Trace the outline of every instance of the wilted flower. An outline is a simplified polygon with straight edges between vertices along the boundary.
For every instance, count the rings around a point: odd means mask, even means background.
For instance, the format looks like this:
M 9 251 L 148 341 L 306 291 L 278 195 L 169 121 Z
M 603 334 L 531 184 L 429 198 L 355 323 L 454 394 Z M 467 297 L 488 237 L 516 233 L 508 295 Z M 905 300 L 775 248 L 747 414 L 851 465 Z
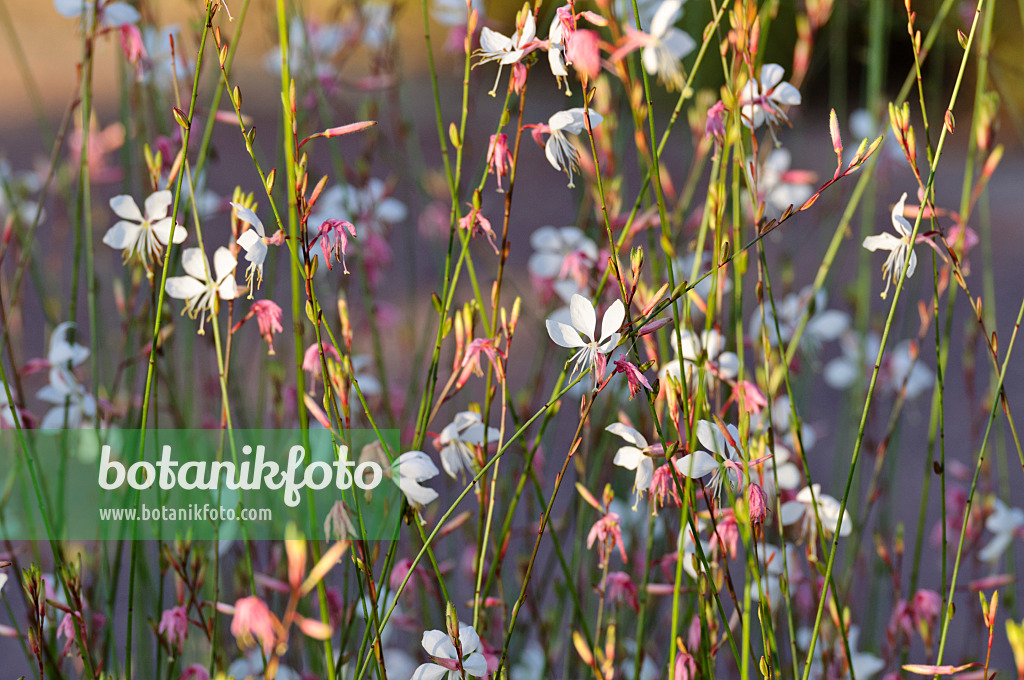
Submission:
M 513 160 L 512 155 L 508 147 L 508 143 L 507 134 L 500 133 L 495 135 L 491 135 L 488 147 L 487 157 L 487 161 L 496 178 L 499 191 L 503 191 L 502 182 L 502 178 L 510 175 Z
M 620 516 L 613 512 L 608 512 L 594 524 L 588 534 L 587 541 L 587 548 L 591 549 L 596 541 L 598 545 L 600 564 L 604 565 L 609 553 L 617 547 L 624 563 L 628 562 L 622 535 Z
M 181 650 L 183 644 L 188 635 L 188 620 L 185 607 L 181 606 L 177 606 L 166 610 L 162 613 L 160 622 L 158 628 L 158 634 L 163 635 L 169 646 L 178 650 Z
M 255 314 L 260 334 L 263 339 L 267 341 L 269 348 L 268 355 L 274 355 L 273 338 L 274 334 L 283 332 L 283 326 L 281 325 L 282 311 L 280 307 L 274 302 L 270 300 L 258 300 L 252 304 L 251 310 Z

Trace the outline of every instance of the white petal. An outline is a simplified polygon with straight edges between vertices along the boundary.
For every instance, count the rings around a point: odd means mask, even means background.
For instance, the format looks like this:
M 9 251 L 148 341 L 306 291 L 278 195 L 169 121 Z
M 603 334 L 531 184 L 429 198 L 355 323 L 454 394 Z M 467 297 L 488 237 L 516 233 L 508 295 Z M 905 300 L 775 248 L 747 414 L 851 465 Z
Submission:
M 463 667 L 467 674 L 474 677 L 482 677 L 486 676 L 488 669 L 487 662 L 484 656 L 480 652 L 475 652 L 463 659 Z
M 783 504 L 780 509 L 780 518 L 783 525 L 788 526 L 801 520 L 806 511 L 806 505 L 797 501 L 790 501 Z
M 560 346 L 568 348 L 578 348 L 582 347 L 586 344 L 575 329 L 564 323 L 547 319 L 546 324 L 547 331 L 551 340 Z
M 457 652 L 455 648 L 447 634 L 439 630 L 424 631 L 421 641 L 423 647 L 429 655 L 438 658 L 453 659 L 457 658 Z
M 152 231 L 160 242 L 167 246 L 168 241 L 171 236 L 172 220 L 168 217 L 158 221 L 152 225 Z M 173 244 L 181 244 L 187 237 L 187 231 L 182 225 L 176 225 L 173 231 Z
M 186 273 L 195 278 L 201 281 L 207 281 L 210 274 L 207 271 L 207 264 L 205 256 L 201 248 L 187 248 L 182 253 L 182 266 Z
M 836 340 L 849 328 L 850 318 L 847 313 L 837 310 L 827 310 L 814 316 L 807 324 L 807 332 L 815 338 L 824 342 L 828 342 Z
M 692 453 L 685 456 L 676 462 L 676 466 L 678 473 L 690 478 L 701 478 L 715 471 L 719 468 L 719 463 L 716 458 L 701 450 L 697 450 Z
M 852 386 L 860 373 L 855 362 L 844 357 L 840 357 L 832 360 L 826 364 L 823 376 L 826 384 L 834 389 L 845 390 Z
M 892 251 L 899 247 L 904 241 L 888 233 L 883 233 L 877 235 L 866 237 L 861 245 L 868 250 L 874 252 L 878 250 L 887 250 Z
M 162 219 L 168 215 L 168 210 L 172 204 L 173 198 L 171 192 L 167 190 L 162 190 L 152 194 L 145 200 L 145 208 L 146 218 L 151 221 Z
M 559 275 L 564 258 L 560 253 L 548 252 L 535 252 L 528 261 L 527 268 L 530 274 L 541 279 L 554 279 Z
M 106 232 L 103 238 L 103 243 L 115 249 L 124 249 L 128 247 L 136 241 L 141 230 L 140 224 L 123 220 L 118 222 Z
M 659 37 L 664 35 L 669 27 L 673 25 L 678 19 L 681 14 L 682 4 L 681 0 L 665 0 L 660 4 L 651 21 L 649 33 L 653 36 Z
M 625 308 L 621 301 L 616 299 L 612 305 L 607 309 L 603 317 L 602 322 L 600 341 L 603 342 L 607 339 L 621 327 L 625 318 Z
M 481 30 L 480 41 L 480 46 L 483 51 L 491 53 L 495 53 L 505 51 L 512 49 L 512 43 L 511 39 L 486 27 Z
M 237 202 L 231 202 L 230 204 L 235 210 L 236 215 L 238 219 L 254 227 L 259 236 L 266 236 L 265 227 L 259 217 L 250 209 Z
M 124 2 L 112 2 L 104 5 L 102 15 L 104 24 L 113 27 L 119 27 L 131 24 L 137 23 L 141 17 L 138 12 L 130 5 Z
M 573 327 L 583 335 L 583 337 L 591 341 L 595 341 L 596 319 L 596 312 L 593 306 L 588 299 L 580 295 L 574 295 L 570 301 L 570 311 Z
M 563 243 L 559 230 L 552 226 L 543 226 L 534 231 L 530 237 L 530 241 L 531 247 L 535 250 L 545 250 L 556 251 L 562 249 Z
M 129 195 L 119 195 L 110 199 L 109 204 L 112 210 L 121 218 L 138 222 L 142 222 L 144 218 L 133 198 Z
M 641 449 L 648 447 L 648 443 L 641 433 L 629 426 L 622 423 L 617 422 L 611 424 L 605 428 L 606 431 L 618 436 L 637 447 Z
M 439 665 L 431 663 L 424 663 L 417 668 L 410 680 L 441 680 L 447 675 L 447 669 Z
M 237 266 L 237 261 L 234 255 L 225 247 L 221 246 L 214 252 L 214 267 L 215 277 L 217 281 L 221 281 L 225 277 L 229 275 Z
M 762 90 L 766 92 L 777 85 L 781 82 L 785 72 L 782 66 L 775 64 L 765 64 L 762 68 L 760 76 L 760 83 Z
M 909 263 L 907 269 L 906 278 L 910 278 L 916 270 L 917 262 L 917 256 L 915 252 L 911 248 Z
M 635 470 L 641 464 L 643 460 L 647 458 L 640 449 L 630 446 L 624 446 L 617 451 L 612 464 L 631 470 Z
M 705 420 L 699 420 L 696 426 L 696 433 L 698 441 L 706 448 L 717 455 L 722 455 L 725 451 L 726 445 L 724 436 L 715 423 Z
M 908 221 L 903 216 L 905 202 L 908 194 L 904 192 L 899 201 L 893 208 L 891 217 L 894 229 L 906 238 L 910 235 L 912 228 Z
M 797 105 L 801 104 L 801 97 L 800 93 L 794 86 L 787 82 L 781 82 L 771 94 L 771 99 L 783 105 Z
M 461 625 L 459 629 L 459 639 L 464 657 L 480 649 L 480 640 L 478 635 L 472 626 Z
M 635 482 L 635 486 L 638 491 L 645 491 L 649 489 L 653 476 L 654 467 L 653 462 L 650 458 L 645 456 L 638 466 Z
M 190 276 L 181 276 L 167 278 L 165 289 L 168 295 L 174 298 L 187 300 L 202 294 L 205 289 L 204 284 Z

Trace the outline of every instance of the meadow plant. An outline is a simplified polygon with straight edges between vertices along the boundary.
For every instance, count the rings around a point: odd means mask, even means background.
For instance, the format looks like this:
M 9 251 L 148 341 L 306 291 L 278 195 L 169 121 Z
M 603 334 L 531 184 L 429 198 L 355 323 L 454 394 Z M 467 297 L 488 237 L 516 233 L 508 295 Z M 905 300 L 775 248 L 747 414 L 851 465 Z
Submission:
M 78 85 L 57 123 L 42 103 L 18 20 L 0 12 L 47 159 L 11 152 L 0 166 L 0 427 L 27 506 L 39 508 L 46 534 L 18 541 L 11 480 L 0 495 L 0 675 L 38 678 L 298 679 L 793 678 L 1024 677 L 1024 637 L 1017 563 L 1024 534 L 1023 454 L 1012 414 L 1022 385 L 1014 346 L 1023 311 L 1013 214 L 994 199 L 1014 97 L 997 91 L 995 23 L 1024 29 L 1024 8 L 989 1 L 697 0 L 488 3 L 462 0 L 293 2 L 56 0 L 33 8 L 77 37 L 77 55 L 62 54 Z M 217 540 L 62 540 L 65 489 L 92 481 L 68 476 L 76 450 L 45 460 L 32 443 L 37 430 L 90 430 L 98 445 L 137 431 L 138 459 L 163 428 L 217 430 L 223 458 L 238 460 L 240 430 L 290 430 L 305 447 L 322 430 L 340 450 L 359 429 L 373 433 L 357 462 L 374 464 L 401 504 L 385 535 L 368 535 L 368 492 L 336 497 L 275 540 L 255 540 L 246 524 L 215 528 Z M 97 85 L 111 63 L 120 105 Z

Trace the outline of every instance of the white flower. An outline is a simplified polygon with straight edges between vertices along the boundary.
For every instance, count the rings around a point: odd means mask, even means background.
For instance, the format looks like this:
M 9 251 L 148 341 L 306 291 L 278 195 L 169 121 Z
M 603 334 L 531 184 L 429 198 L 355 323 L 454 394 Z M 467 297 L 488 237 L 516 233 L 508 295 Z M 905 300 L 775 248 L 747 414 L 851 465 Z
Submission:
M 433 0 L 430 11 L 433 18 L 439 23 L 449 28 L 466 27 L 469 17 L 467 3 L 463 0 Z M 472 9 L 477 11 L 478 15 L 482 15 L 484 8 L 483 0 L 471 0 Z
M 654 466 L 653 460 L 648 454 L 650 447 L 643 435 L 635 429 L 624 424 L 616 422 L 606 427 L 607 431 L 624 439 L 629 445 L 618 448 L 613 462 L 614 464 L 636 472 L 634 487 L 638 493 L 648 490 L 653 476 Z
M 788 526 L 802 522 L 804 531 L 813 537 L 816 527 L 815 503 L 817 507 L 817 517 L 820 518 L 822 528 L 827 536 L 834 534 L 838 530 L 839 535 L 845 537 L 851 533 L 852 527 L 848 513 L 844 513 L 840 522 L 841 503 L 832 496 L 820 492 L 820 485 L 815 484 L 811 487 L 804 487 L 797 495 L 795 500 L 784 503 L 780 509 L 782 525 Z
M 753 129 L 757 129 L 767 121 L 771 127 L 787 119 L 780 106 L 786 105 L 800 105 L 801 96 L 798 90 L 788 82 L 782 81 L 784 74 L 784 68 L 777 64 L 766 64 L 761 68 L 760 81 L 753 79 L 747 82 L 741 92 L 742 117 L 744 124 Z
M 159 29 L 152 26 L 143 27 L 141 34 L 146 53 L 145 63 L 147 68 L 143 72 L 142 82 L 153 82 L 159 89 L 165 92 L 170 91 L 173 87 L 175 80 L 184 78 L 187 74 L 182 55 L 181 46 L 180 31 L 178 25 L 170 25 Z M 170 42 L 174 38 L 176 54 L 172 54 Z
M 840 339 L 839 345 L 842 354 L 828 362 L 825 366 L 823 376 L 826 384 L 835 389 L 844 390 L 853 386 L 859 378 L 865 377 L 877 355 L 880 345 L 880 336 L 874 332 L 870 332 L 863 338 L 853 330 L 844 334 Z
M 374 365 L 374 357 L 367 355 L 355 355 L 350 358 L 352 372 L 354 379 L 359 384 L 359 389 L 367 400 L 371 398 L 380 396 L 383 390 L 380 382 L 371 371 Z M 350 403 L 359 404 L 359 399 L 354 384 L 350 393 Z
M 461 657 L 448 633 L 438 630 L 430 630 L 423 633 L 421 644 L 428 654 L 440 663 L 425 663 L 419 666 L 410 680 L 459 680 L 467 676 L 476 677 L 485 677 L 488 671 L 486 659 L 480 651 L 482 647 L 479 637 L 473 627 L 460 624 L 459 639 L 462 651 Z
M 289 66 L 292 74 L 303 74 L 321 81 L 328 81 L 336 77 L 337 70 L 332 61 L 353 36 L 353 27 L 335 23 L 329 24 L 305 23 L 295 14 L 289 25 Z M 271 73 L 280 74 L 282 66 L 280 48 L 276 47 L 265 56 L 265 66 Z
M 67 333 L 75 325 L 71 322 L 63 322 L 56 327 L 51 336 L 47 359 L 51 366 L 65 369 L 69 366 L 76 367 L 84 363 L 90 353 L 89 349 L 77 343 L 72 343 L 67 340 Z
M 808 173 L 790 172 L 792 157 L 790 151 L 784 148 L 777 148 L 770 152 L 762 166 L 759 181 L 759 188 L 763 194 L 765 202 L 773 217 L 778 217 L 791 206 L 801 207 L 813 194 L 815 189 L 806 180 Z M 803 178 L 805 181 L 795 181 Z
M 172 218 L 167 214 L 174 198 L 169 190 L 162 190 L 152 194 L 145 200 L 145 216 L 140 210 L 133 198 L 129 195 L 119 195 L 109 200 L 110 208 L 122 219 L 107 231 L 103 238 L 103 242 L 112 248 L 122 250 L 126 260 L 137 254 L 148 268 L 150 261 L 155 261 L 171 238 Z M 183 243 L 187 236 L 187 230 L 181 225 L 174 227 L 173 244 Z
M 687 383 L 692 383 L 696 369 L 706 361 L 713 366 L 716 375 L 723 380 L 732 380 L 737 377 L 739 369 L 739 359 L 735 353 L 724 351 L 724 341 L 720 333 L 714 329 L 703 331 L 700 337 L 688 329 L 679 332 L 679 338 L 682 342 L 681 349 L 677 346 L 677 333 L 670 331 L 671 344 L 676 349 L 676 353 L 679 358 L 664 365 L 659 372 L 659 379 L 669 376 L 682 383 L 681 366 L 684 372 Z M 709 372 L 707 376 L 709 380 L 713 375 Z
M 703 572 L 703 565 L 700 561 L 691 527 L 687 525 L 683 530 L 683 567 L 685 572 L 694 580 L 698 580 L 698 570 Z M 706 558 L 710 555 L 713 545 L 711 541 L 704 538 L 700 538 L 701 551 Z M 698 532 L 704 531 L 705 526 L 705 520 L 698 519 L 696 525 Z
M 740 436 L 737 427 L 731 424 L 726 427 L 729 437 L 725 436 L 715 422 L 701 420 L 696 423 L 697 440 L 709 451 L 696 450 L 676 461 L 676 468 L 681 475 L 694 479 L 701 479 L 711 474 L 711 479 L 708 484 L 713 497 L 717 497 L 721 489 L 723 479 L 727 474 L 730 487 L 735 489 L 741 480 L 738 466 L 742 461 L 739 449 Z
M 0 389 L 0 427 L 14 428 L 16 424 L 15 420 L 16 414 L 20 417 L 20 413 L 16 406 L 9 402 L 6 389 Z
M 496 61 L 500 64 L 493 89 L 488 93 L 495 97 L 503 66 L 517 63 L 524 56 L 526 48 L 533 42 L 536 36 L 536 23 L 532 12 L 528 8 L 523 23 L 511 37 L 507 37 L 486 27 L 482 28 L 480 38 L 480 47 L 475 54 L 481 59 L 476 65 Z
M 568 80 L 568 72 L 565 60 L 565 29 L 562 21 L 557 12 L 550 25 L 548 41 L 549 42 L 548 55 L 549 67 L 560 87 L 564 81 L 566 95 L 571 96 Z
M 394 29 L 392 21 L 392 4 L 388 2 L 383 2 L 376 0 L 371 0 L 361 4 L 360 10 L 362 15 L 363 23 L 361 38 L 363 44 L 372 50 L 380 50 L 390 42 L 394 35 Z
M 186 305 L 182 313 L 187 313 L 192 318 L 200 317 L 199 334 L 203 334 L 206 317 L 216 314 L 219 308 L 219 299 L 230 300 L 237 297 L 237 285 L 234 278 L 234 273 L 237 263 L 235 256 L 225 247 L 219 247 L 214 254 L 214 265 L 212 278 L 207 259 L 201 248 L 189 248 L 182 253 L 182 265 L 188 276 L 169 277 L 166 282 L 166 293 L 172 297 L 185 300 Z
M 888 357 L 887 366 L 888 372 L 886 385 L 893 391 L 898 393 L 906 384 L 906 399 L 911 400 L 915 398 L 931 388 L 934 383 L 934 373 L 916 357 L 916 352 L 911 352 L 912 340 L 905 340 L 894 346 Z
M 266 666 L 262 653 L 258 647 L 255 647 L 242 656 L 231 663 L 228 670 L 228 678 L 241 678 L 257 680 L 264 680 L 264 670 Z M 296 671 L 280 663 L 276 670 L 275 680 L 300 680 L 301 676 Z
M 36 396 L 41 400 L 54 405 L 43 418 L 40 424 L 40 429 L 75 429 L 79 427 L 86 418 L 93 419 L 96 415 L 96 402 L 92 395 L 81 385 L 77 381 L 72 373 L 63 367 L 53 366 L 49 373 L 50 383 L 39 391 Z
M 992 511 L 986 519 L 985 528 L 996 536 L 979 552 L 979 557 L 983 562 L 996 563 L 1011 544 L 1016 534 L 1024 528 L 1024 511 L 1020 508 L 1010 508 L 1001 500 L 996 497 L 993 501 Z
M 910 278 L 916 269 L 917 257 L 910 239 L 913 230 L 912 226 L 903 216 L 904 205 L 908 194 L 904 192 L 899 201 L 894 207 L 891 214 L 892 226 L 899 236 L 895 236 L 886 232 L 865 238 L 862 245 L 869 251 L 874 252 L 880 249 L 890 251 L 882 267 L 883 279 L 887 284 L 880 296 L 884 299 L 887 295 L 890 284 L 899 280 L 909 251 L 909 261 L 907 265 L 906 278 Z
M 616 300 L 606 311 L 602 319 L 601 334 L 599 338 L 595 335 L 596 327 L 596 310 L 589 300 L 578 294 L 572 296 L 570 303 L 571 326 L 551 319 L 546 320 L 546 327 L 550 338 L 560 346 L 578 350 L 573 357 L 575 365 L 569 379 L 571 380 L 577 371 L 584 371 L 597 362 L 599 355 L 607 354 L 618 344 L 620 337 L 618 330 L 625 319 L 625 309 L 620 300 Z
M 775 305 L 776 318 L 778 323 L 778 333 L 776 333 L 776 323 L 771 317 L 770 306 L 765 308 L 765 314 L 769 339 L 773 346 L 778 346 L 780 335 L 782 342 L 788 343 L 795 333 L 803 316 L 807 311 L 809 306 L 813 303 L 813 309 L 801 336 L 801 343 L 807 343 L 807 350 L 816 351 L 822 343 L 837 340 L 850 326 L 850 316 L 844 311 L 827 309 L 827 294 L 824 289 L 814 290 L 813 285 L 808 285 L 796 293 L 790 293 Z M 751 337 L 761 337 L 761 312 L 759 308 L 751 319 L 749 330 Z
M 697 43 L 690 35 L 673 26 L 682 14 L 683 0 L 664 0 L 657 9 L 651 22 L 648 43 L 643 47 L 641 56 L 644 67 L 648 74 L 656 75 L 672 89 L 681 89 L 685 82 L 679 62 L 695 49 Z
M 350 222 L 369 229 L 379 234 L 383 234 L 385 228 L 402 222 L 407 218 L 408 208 L 400 200 L 387 196 L 387 187 L 384 181 L 378 178 L 372 178 L 362 187 L 355 187 L 351 185 L 335 185 L 321 194 L 308 221 L 309 230 L 315 235 L 324 221 L 332 218 Z
M 406 496 L 410 503 L 416 506 L 422 506 L 428 504 L 438 498 L 437 492 L 428 487 L 421 486 L 420 482 L 433 478 L 439 474 L 437 467 L 425 452 L 413 450 L 401 454 L 392 464 L 392 477 L 400 489 Z
M 235 210 L 237 218 L 252 227 L 241 234 L 237 239 L 238 245 L 244 249 L 246 253 L 245 258 L 250 264 L 246 271 L 246 280 L 249 286 L 249 299 L 252 299 L 252 280 L 255 273 L 257 281 L 257 287 L 262 283 L 263 267 L 268 251 L 265 228 L 260 219 L 252 210 L 239 203 L 231 202 L 230 204 Z
M 578 107 L 554 113 L 550 118 L 547 125 L 549 136 L 545 144 L 545 155 L 551 165 L 557 170 L 567 172 L 569 179 L 568 187 L 574 187 L 573 178 L 573 170 L 579 168 L 579 153 L 575 146 L 567 139 L 566 134 L 581 134 L 586 128 L 586 119 L 587 113 L 584 108 Z M 592 109 L 589 114 L 591 128 L 598 126 L 604 118 Z
M 703 251 L 700 256 L 699 261 L 696 253 L 688 253 L 679 258 L 676 263 L 675 273 L 676 279 L 690 279 L 695 280 L 711 269 L 714 264 L 711 252 Z M 716 277 L 718 277 L 719 271 L 715 271 L 695 284 L 693 290 L 701 299 L 706 301 L 712 292 Z M 727 276 L 721 276 L 718 282 L 718 289 L 722 295 L 727 295 L 732 289 L 732 280 Z M 699 310 L 695 305 L 693 310 L 695 314 Z
M 591 266 L 597 262 L 599 251 L 596 243 L 575 226 L 560 227 L 544 226 L 531 233 L 530 243 L 535 252 L 530 257 L 527 264 L 528 273 L 540 279 L 549 280 L 568 278 L 571 274 L 570 270 L 576 264 Z
M 141 17 L 137 10 L 126 2 L 116 1 L 100 3 L 99 25 L 104 28 L 117 28 L 127 25 L 137 23 Z M 98 0 L 54 0 L 54 6 L 61 15 L 68 18 L 78 18 L 82 16 L 84 11 L 86 18 L 91 20 L 92 14 L 95 10 Z
M 484 426 L 480 414 L 470 411 L 465 411 L 457 414 L 452 422 L 443 429 L 439 436 L 441 462 L 446 473 L 454 479 L 463 470 L 472 477 L 475 464 L 474 448 L 497 441 L 500 434 L 497 428 Z

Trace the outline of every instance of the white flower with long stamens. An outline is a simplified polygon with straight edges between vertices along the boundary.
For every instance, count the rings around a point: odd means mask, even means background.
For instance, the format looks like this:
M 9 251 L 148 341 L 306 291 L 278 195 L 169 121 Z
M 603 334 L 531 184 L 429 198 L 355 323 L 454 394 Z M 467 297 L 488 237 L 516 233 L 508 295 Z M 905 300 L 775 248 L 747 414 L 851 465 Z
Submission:
M 458 641 L 461 648 L 461 654 L 448 634 L 439 630 L 430 630 L 423 633 L 421 644 L 433 661 L 419 666 L 413 674 L 411 680 L 460 680 L 466 677 L 485 677 L 488 672 L 487 661 L 481 652 L 482 646 L 478 635 L 472 626 L 460 625 Z
M 556 13 L 550 25 L 548 41 L 548 57 L 550 69 L 560 87 L 564 82 L 566 96 L 572 95 L 568 82 L 568 72 L 565 60 L 566 39 L 564 26 L 561 17 Z
M 756 130 L 767 121 L 771 127 L 787 119 L 781 107 L 801 104 L 801 96 L 798 90 L 791 84 L 782 80 L 785 72 L 782 66 L 775 64 L 765 64 L 761 69 L 760 82 L 754 79 L 749 80 L 742 90 L 740 97 L 742 119 L 745 125 Z
M 714 498 L 719 496 L 723 480 L 727 474 L 730 487 L 735 489 L 740 481 L 740 467 L 743 461 L 739 451 L 740 436 L 736 426 L 730 424 L 726 427 L 728 438 L 714 422 L 701 420 L 696 423 L 696 435 L 698 440 L 708 451 L 696 450 L 676 461 L 676 468 L 681 475 L 694 479 L 702 479 L 710 475 L 709 487 Z
M 614 423 L 604 428 L 609 432 L 618 436 L 625 440 L 629 444 L 619 448 L 613 461 L 614 464 L 636 472 L 634 487 L 638 494 L 649 489 L 654 471 L 654 462 L 650 454 L 654 451 L 655 447 L 651 447 L 641 433 L 635 429 L 622 423 Z M 659 444 L 656 449 L 661 449 Z
M 262 283 L 263 267 L 268 251 L 265 228 L 260 219 L 252 210 L 239 203 L 231 202 L 230 204 L 234 209 L 238 219 L 252 227 L 241 234 L 236 241 L 246 252 L 245 258 L 250 264 L 246 270 L 246 280 L 249 287 L 249 299 L 252 299 L 252 279 L 255 274 L 258 287 Z
M 152 193 L 145 201 L 145 214 L 140 211 L 134 199 L 129 195 L 117 195 L 109 201 L 110 207 L 121 220 L 109 229 L 103 237 L 103 242 L 113 248 L 122 250 L 125 260 L 137 254 L 148 269 L 150 262 L 157 260 L 162 250 L 172 238 L 172 219 L 168 212 L 173 200 L 171 192 L 167 190 Z M 173 228 L 173 244 L 180 244 L 187 238 L 187 232 L 185 228 L 179 225 Z
M 470 411 L 465 411 L 457 414 L 452 422 L 441 431 L 438 440 L 441 446 L 440 455 L 443 468 L 448 475 L 454 479 L 462 470 L 473 476 L 475 463 L 474 448 L 497 441 L 499 437 L 499 429 L 492 427 L 485 427 L 480 414 Z
M 172 297 L 184 300 L 186 304 L 183 314 L 187 313 L 191 319 L 200 318 L 199 334 L 203 334 L 206 317 L 215 315 L 219 308 L 219 300 L 230 300 L 237 297 L 238 291 L 234 276 L 237 260 L 226 247 L 221 247 L 215 250 L 213 272 L 201 248 L 189 248 L 182 253 L 182 264 L 187 276 L 169 277 L 166 282 L 166 293 Z
M 682 88 L 685 82 L 680 64 L 681 60 L 695 49 L 697 42 L 690 36 L 673 25 L 681 17 L 684 0 L 664 0 L 655 13 L 650 26 L 650 32 L 645 39 L 646 43 L 641 52 L 642 62 L 648 74 L 657 76 L 671 88 L 678 89 Z
M 439 472 L 436 466 L 427 454 L 421 451 L 412 450 L 401 454 L 392 464 L 392 478 L 411 504 L 415 506 L 422 506 L 428 504 L 438 498 L 438 492 L 428 487 L 424 487 L 419 483 L 437 476 Z
M 986 529 L 996 535 L 979 553 L 979 558 L 983 561 L 989 563 L 995 563 L 1010 546 L 1015 536 L 1024 531 L 1024 510 L 1007 506 L 1002 500 L 995 498 L 993 502 L 992 511 L 987 518 L 985 524 Z
M 586 117 L 588 113 L 584 108 L 578 107 L 555 113 L 550 117 L 545 129 L 550 134 L 545 144 L 545 155 L 551 165 L 557 170 L 566 172 L 569 178 L 569 187 L 574 187 L 573 178 L 573 170 L 579 168 L 579 151 L 568 139 L 565 135 L 570 134 L 580 135 L 586 128 Z M 602 122 L 603 116 L 590 109 L 589 114 L 591 128 L 595 127 Z
M 599 356 L 608 354 L 618 343 L 620 338 L 618 331 L 625 319 L 625 308 L 620 300 L 616 300 L 605 313 L 602 322 L 600 338 L 596 336 L 596 310 L 589 300 L 581 295 L 575 294 L 570 301 L 570 311 L 571 325 L 550 319 L 546 320 L 546 328 L 551 339 L 560 346 L 578 350 L 571 360 L 576 362 L 569 379 L 570 383 L 578 370 L 582 372 L 597 363 Z
M 866 237 L 863 242 L 863 247 L 872 252 L 879 250 L 888 250 L 889 254 L 882 268 L 883 278 L 887 284 L 881 295 L 882 299 L 886 298 L 891 283 L 898 282 L 909 252 L 909 262 L 907 263 L 906 278 L 910 278 L 916 269 L 917 257 L 910 239 L 913 231 L 912 225 L 903 217 L 904 206 L 907 195 L 904 191 L 899 201 L 894 207 L 891 214 L 892 226 L 899 236 L 884 232 L 877 235 Z
M 526 53 L 526 49 L 536 38 L 536 23 L 532 12 L 528 8 L 523 23 L 510 38 L 486 27 L 482 29 L 480 36 L 480 47 L 475 54 L 480 60 L 476 65 L 497 61 L 499 65 L 498 72 L 494 86 L 488 94 L 495 97 L 503 66 L 517 63 Z

